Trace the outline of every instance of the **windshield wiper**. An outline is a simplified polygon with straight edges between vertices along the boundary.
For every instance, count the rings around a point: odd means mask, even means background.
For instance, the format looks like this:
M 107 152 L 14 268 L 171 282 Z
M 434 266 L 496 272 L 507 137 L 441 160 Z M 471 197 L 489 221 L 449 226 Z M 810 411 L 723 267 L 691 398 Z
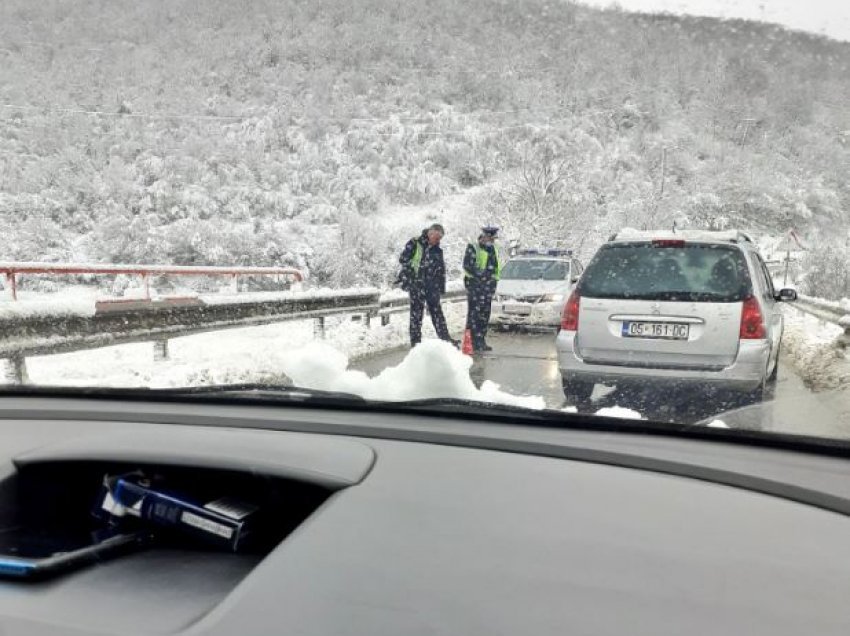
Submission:
M 366 400 L 362 397 L 351 393 L 313 389 L 289 385 L 280 385 L 264 383 L 236 383 L 167 388 L 136 387 L 118 388 L 93 387 L 31 386 L 10 385 L 0 387 L 0 396 L 55 395 L 82 397 L 118 398 L 122 397 L 167 398 L 190 399 L 194 398 L 207 400 L 252 399 L 263 401 L 332 403 L 336 405 L 353 404 L 365 404 Z
M 286 401 L 299 400 L 311 401 L 325 399 L 367 402 L 364 398 L 356 394 L 344 392 L 313 389 L 291 385 L 281 385 L 262 383 L 238 383 L 236 384 L 220 384 L 164 389 L 149 389 L 154 395 L 175 396 L 234 397 L 243 398 L 253 398 L 265 400 L 281 399 Z
M 525 407 L 461 398 L 450 398 L 425 398 L 413 400 L 377 402 L 378 404 L 392 406 L 403 410 L 426 411 L 445 413 L 453 413 L 462 412 L 466 414 L 479 414 L 484 416 L 496 414 L 503 415 L 521 415 L 525 418 L 529 418 L 549 419 L 555 411 L 548 409 L 530 409 Z

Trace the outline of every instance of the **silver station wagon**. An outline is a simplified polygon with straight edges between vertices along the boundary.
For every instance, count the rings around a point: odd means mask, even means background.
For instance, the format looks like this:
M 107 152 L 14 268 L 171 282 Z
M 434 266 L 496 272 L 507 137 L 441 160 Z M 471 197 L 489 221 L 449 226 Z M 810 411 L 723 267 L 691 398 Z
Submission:
M 771 277 L 751 238 L 738 231 L 711 232 L 707 231 L 654 232 L 626 231 L 614 236 L 598 250 L 565 305 L 557 341 L 560 370 L 566 399 L 574 404 L 589 400 L 596 384 L 621 386 L 658 384 L 689 385 L 733 390 L 759 401 L 776 379 L 783 320 L 778 302 L 797 299 L 794 289 L 775 291 Z

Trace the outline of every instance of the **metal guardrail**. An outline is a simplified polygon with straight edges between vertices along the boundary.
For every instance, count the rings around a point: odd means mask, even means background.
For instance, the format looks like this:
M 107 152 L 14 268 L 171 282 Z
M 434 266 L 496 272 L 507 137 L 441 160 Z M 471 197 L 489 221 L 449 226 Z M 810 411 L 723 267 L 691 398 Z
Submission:
M 391 314 L 406 312 L 409 308 L 409 296 L 405 295 L 389 299 L 382 299 L 380 308 L 378 313 L 382 318 L 382 324 L 386 324 L 389 322 L 388 318 Z M 440 297 L 444 303 L 465 302 L 467 297 L 465 290 L 461 289 L 454 289 L 447 292 Z M 383 319 L 387 316 L 387 320 Z
M 150 300 L 150 279 L 155 276 L 207 276 L 230 277 L 235 289 L 239 276 L 287 276 L 298 282 L 303 281 L 303 275 L 298 269 L 283 267 L 195 266 L 117 264 L 52 263 L 34 262 L 0 262 L 0 274 L 4 274 L 13 300 L 17 300 L 17 277 L 22 274 L 61 275 L 129 275 L 140 276 L 143 284 L 145 298 Z
M 21 384 L 27 381 L 26 356 L 48 355 L 137 342 L 153 342 L 155 359 L 168 359 L 168 339 L 223 329 L 256 326 L 292 320 L 315 320 L 314 332 L 318 338 L 324 338 L 326 317 L 349 314 L 362 318 L 368 325 L 373 317 L 380 316 L 382 325 L 388 324 L 392 314 L 409 310 L 409 296 L 398 294 L 383 298 L 377 289 L 354 289 L 323 294 L 309 292 L 289 294 L 245 294 L 238 298 L 180 298 L 97 303 L 92 314 L 28 314 L 23 311 L 0 316 L 0 357 L 9 361 L 8 380 Z M 442 297 L 445 302 L 466 301 L 464 290 L 453 289 Z M 8 303 L 18 309 L 27 303 Z
M 797 300 L 788 304 L 796 309 L 814 316 L 825 322 L 833 324 L 842 328 L 845 332 L 839 337 L 838 342 L 840 346 L 845 347 L 850 346 L 850 310 L 843 308 L 837 303 L 824 300 L 803 295 L 798 295 Z

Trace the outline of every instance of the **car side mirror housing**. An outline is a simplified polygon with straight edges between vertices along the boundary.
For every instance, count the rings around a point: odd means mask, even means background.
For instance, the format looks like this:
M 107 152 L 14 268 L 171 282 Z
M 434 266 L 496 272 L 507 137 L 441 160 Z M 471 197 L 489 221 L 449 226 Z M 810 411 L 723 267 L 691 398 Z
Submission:
M 578 282 L 579 278 L 578 276 L 575 276 L 571 278 L 571 283 L 575 284 L 576 283 Z
M 776 297 L 776 300 L 784 302 L 792 302 L 798 299 L 798 295 L 796 290 L 788 288 L 781 289 Z

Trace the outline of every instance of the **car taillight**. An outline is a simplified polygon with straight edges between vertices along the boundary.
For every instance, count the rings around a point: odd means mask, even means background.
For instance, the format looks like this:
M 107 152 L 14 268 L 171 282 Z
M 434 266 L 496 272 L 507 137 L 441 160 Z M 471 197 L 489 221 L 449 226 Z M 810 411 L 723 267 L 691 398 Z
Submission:
M 564 307 L 562 315 L 561 328 L 562 330 L 571 331 L 577 331 L 579 319 L 580 301 L 580 296 L 575 290 L 569 297 Z
M 741 317 L 740 332 L 740 339 L 764 339 L 766 336 L 766 330 L 763 317 L 759 303 L 755 297 L 751 296 L 744 299 Z
M 686 244 L 684 240 L 676 239 L 657 239 L 652 241 L 652 245 L 655 247 L 674 248 L 680 248 L 685 247 Z

